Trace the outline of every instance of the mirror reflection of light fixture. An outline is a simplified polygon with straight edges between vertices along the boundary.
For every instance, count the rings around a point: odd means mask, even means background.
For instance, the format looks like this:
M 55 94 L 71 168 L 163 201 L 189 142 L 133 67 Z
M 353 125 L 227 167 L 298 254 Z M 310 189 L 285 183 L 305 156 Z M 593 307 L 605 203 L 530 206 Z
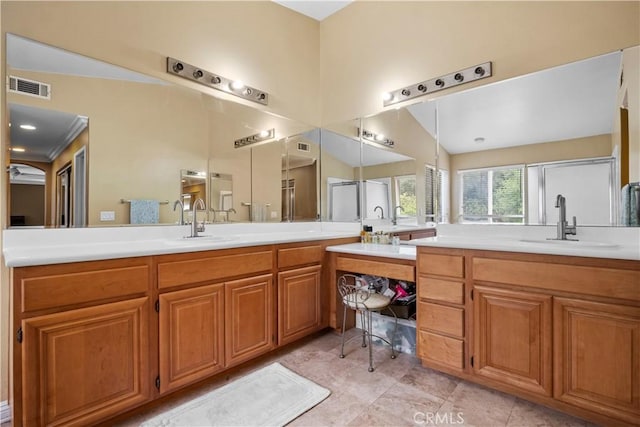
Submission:
M 380 145 L 390 148 L 395 148 L 395 142 L 387 137 L 381 133 L 376 133 L 363 129 L 358 128 L 358 132 L 360 137 L 369 142 Z
M 492 62 L 487 62 L 482 64 L 471 67 L 442 76 L 402 88 L 388 92 L 383 95 L 383 106 L 385 107 L 412 99 L 416 97 L 480 79 L 492 76 Z
M 245 85 L 241 81 L 229 79 L 194 66 L 182 61 L 167 56 L 167 72 L 218 90 L 255 102 L 268 106 L 268 93 Z
M 234 148 L 238 148 L 272 139 L 275 137 L 275 128 L 270 128 L 272 129 L 262 131 L 253 135 L 248 136 L 234 141 Z

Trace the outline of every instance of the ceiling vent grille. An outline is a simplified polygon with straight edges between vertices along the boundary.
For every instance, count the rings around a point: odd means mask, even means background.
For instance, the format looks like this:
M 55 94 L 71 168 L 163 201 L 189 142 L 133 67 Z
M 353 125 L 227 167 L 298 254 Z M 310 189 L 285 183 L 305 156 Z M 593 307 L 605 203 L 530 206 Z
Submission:
M 51 88 L 49 84 L 39 82 L 22 78 L 21 77 L 9 76 L 9 91 L 12 92 L 45 99 L 50 99 Z
M 300 151 L 306 152 L 310 152 L 310 145 L 306 143 L 297 142 L 297 149 Z

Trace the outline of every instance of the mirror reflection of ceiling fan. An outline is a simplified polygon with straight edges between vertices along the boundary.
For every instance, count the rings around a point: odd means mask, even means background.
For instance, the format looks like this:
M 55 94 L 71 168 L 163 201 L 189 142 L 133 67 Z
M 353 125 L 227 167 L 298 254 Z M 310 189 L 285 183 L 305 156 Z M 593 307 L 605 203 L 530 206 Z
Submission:
M 44 171 L 28 165 L 22 164 L 11 164 L 8 170 L 10 177 L 10 184 L 22 184 L 41 185 L 45 185 L 45 173 Z

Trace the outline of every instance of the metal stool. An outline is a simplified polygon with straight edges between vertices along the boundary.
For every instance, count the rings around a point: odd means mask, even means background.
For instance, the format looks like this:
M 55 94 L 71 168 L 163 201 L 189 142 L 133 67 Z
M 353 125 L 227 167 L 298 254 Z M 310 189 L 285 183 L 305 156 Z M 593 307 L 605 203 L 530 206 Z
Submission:
M 347 308 L 355 311 L 361 315 L 362 331 L 362 347 L 369 347 L 369 372 L 374 372 L 372 350 L 372 335 L 387 343 L 391 348 L 391 359 L 395 359 L 396 355 L 393 344 L 397 328 L 397 317 L 390 306 L 392 301 L 391 298 L 380 294 L 369 288 L 365 280 L 358 276 L 351 274 L 343 274 L 338 280 L 337 287 L 342 299 L 343 309 L 342 336 L 342 342 L 340 358 L 344 358 L 345 330 Z M 386 339 L 372 333 L 372 312 L 379 312 L 387 308 L 393 315 L 395 319 L 395 324 L 393 334 L 390 342 Z M 357 335 L 348 340 L 349 341 L 359 337 Z

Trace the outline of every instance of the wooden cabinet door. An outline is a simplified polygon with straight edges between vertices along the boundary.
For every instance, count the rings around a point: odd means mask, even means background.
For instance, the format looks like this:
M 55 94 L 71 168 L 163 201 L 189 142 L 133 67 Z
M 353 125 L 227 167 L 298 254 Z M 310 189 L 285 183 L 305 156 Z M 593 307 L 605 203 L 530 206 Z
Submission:
M 474 335 L 475 339 L 474 360 L 474 373 L 498 381 L 529 391 L 550 396 L 552 391 L 551 362 L 552 353 L 551 296 L 479 286 L 474 286 Z
M 171 390 L 206 377 L 224 368 L 224 283 L 190 289 L 160 294 L 159 356 L 160 368 L 160 389 L 161 393 Z
M 127 410 L 150 399 L 151 391 L 151 378 L 149 370 L 149 298 L 145 297 L 126 301 L 107 304 L 26 319 L 22 323 L 24 334 L 23 353 L 23 416 L 22 425 L 29 426 L 54 425 L 89 425 L 96 421 Z
M 278 344 L 282 345 L 296 340 L 317 330 L 321 325 L 321 266 L 314 266 L 278 273 Z
M 273 276 L 269 274 L 225 283 L 225 358 L 226 366 L 232 366 L 255 357 L 270 350 L 274 347 L 274 329 Z
M 640 420 L 640 307 L 623 306 L 563 298 L 554 298 L 554 398 L 634 424 Z

